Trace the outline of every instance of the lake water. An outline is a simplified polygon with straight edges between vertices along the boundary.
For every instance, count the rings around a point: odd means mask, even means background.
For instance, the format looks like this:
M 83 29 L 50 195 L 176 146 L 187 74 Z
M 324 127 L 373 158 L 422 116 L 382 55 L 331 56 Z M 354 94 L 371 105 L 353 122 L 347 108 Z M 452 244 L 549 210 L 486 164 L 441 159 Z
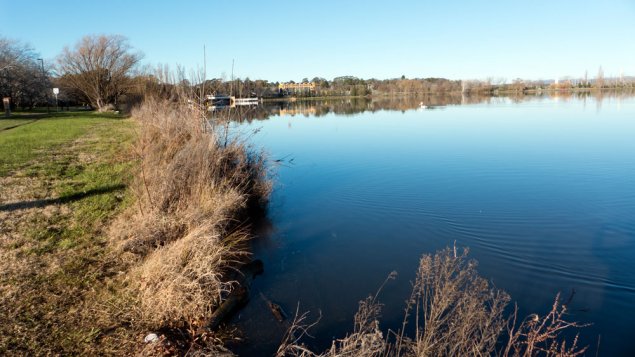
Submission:
M 601 97 L 439 98 L 288 103 L 261 107 L 251 111 L 256 120 L 245 121 L 237 127 L 256 146 L 283 162 L 273 168 L 275 183 L 266 225 L 254 247 L 254 256 L 264 261 L 265 273 L 254 281 L 251 301 L 233 320 L 250 339 L 235 350 L 243 355 L 272 355 L 286 328 L 274 320 L 259 293 L 280 304 L 287 312 L 310 311 L 313 319 L 322 316 L 306 343 L 321 350 L 330 346 L 330 341 L 351 331 L 358 301 L 373 293 L 392 270 L 400 275 L 381 292 L 384 330 L 398 326 L 420 256 L 454 244 L 470 248 L 470 255 L 479 261 L 479 273 L 509 293 L 524 314 L 547 312 L 559 290 L 567 296 L 575 289 L 570 319 L 594 324 L 580 331 L 584 344 L 591 344 L 594 356 L 600 335 L 600 356 L 635 355 L 635 98 L 620 95 L 606 95 Z M 417 107 L 422 100 L 428 109 Z

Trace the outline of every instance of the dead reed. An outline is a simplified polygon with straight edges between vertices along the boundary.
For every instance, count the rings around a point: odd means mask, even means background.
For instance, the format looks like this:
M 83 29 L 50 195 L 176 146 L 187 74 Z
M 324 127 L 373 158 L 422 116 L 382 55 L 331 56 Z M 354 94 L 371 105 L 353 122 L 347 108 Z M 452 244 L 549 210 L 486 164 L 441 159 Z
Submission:
M 231 283 L 223 280 L 224 273 L 236 266 L 246 253 L 243 244 L 251 236 L 241 227 L 249 209 L 265 205 L 271 186 L 266 177 L 263 155 L 252 151 L 243 143 L 236 140 L 221 144 L 213 125 L 209 125 L 199 109 L 195 106 L 147 98 L 143 105 L 132 112 L 138 123 L 137 139 L 134 145 L 134 153 L 139 165 L 131 187 L 137 201 L 130 213 L 119 221 L 115 231 L 121 248 L 134 262 L 129 284 L 138 294 L 144 321 L 157 326 L 184 323 L 190 327 L 208 316 L 219 303 L 223 294 L 231 289 Z
M 309 350 L 301 341 L 301 337 L 307 334 L 306 315 L 299 315 L 294 321 L 278 350 L 277 357 L 290 356 L 315 357 L 374 356 L 520 356 L 555 356 L 570 357 L 582 355 L 588 348 L 578 346 L 578 335 L 571 342 L 562 334 L 567 330 L 580 328 L 587 325 L 566 321 L 566 304 L 562 303 L 557 296 L 551 310 L 543 316 L 533 314 L 517 324 L 517 308 L 510 317 L 505 315 L 505 308 L 510 300 L 508 294 L 491 286 L 488 281 L 479 276 L 476 270 L 477 262 L 467 258 L 467 249 L 458 255 L 456 249 L 447 248 L 432 255 L 425 255 L 421 258 L 410 298 L 407 300 L 402 328 L 397 332 L 390 331 L 384 335 L 378 326 L 381 307 L 377 300 L 377 294 L 360 302 L 358 311 L 354 319 L 354 332 L 342 339 L 333 341 L 332 347 L 321 354 Z M 414 324 L 414 335 L 408 336 L 406 332 L 408 324 Z

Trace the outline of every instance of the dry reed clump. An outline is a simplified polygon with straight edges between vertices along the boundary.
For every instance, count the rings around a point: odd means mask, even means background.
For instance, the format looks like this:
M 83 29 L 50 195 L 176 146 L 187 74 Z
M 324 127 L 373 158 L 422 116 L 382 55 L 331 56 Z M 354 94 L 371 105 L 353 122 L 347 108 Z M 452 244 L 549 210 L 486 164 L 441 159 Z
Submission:
M 219 304 L 222 292 L 229 290 L 230 286 L 222 280 L 223 274 L 230 264 L 238 259 L 240 252 L 235 250 L 230 244 L 225 244 L 219 234 L 202 227 L 191 232 L 184 237 L 164 247 L 159 248 L 148 256 L 139 270 L 140 278 L 140 295 L 141 307 L 145 314 L 145 320 L 156 324 L 160 324 L 184 320 L 190 323 L 210 315 L 213 308 Z
M 276 357 L 295 356 L 301 357 L 334 356 L 358 356 L 362 357 L 379 356 L 383 354 L 387 349 L 388 344 L 379 326 L 378 320 L 380 316 L 381 306 L 377 301 L 377 294 L 359 302 L 359 309 L 354 318 L 354 330 L 352 334 L 346 336 L 345 338 L 333 341 L 330 350 L 322 354 L 314 353 L 301 343 L 302 338 L 308 334 L 308 329 L 318 323 L 309 324 L 306 322 L 308 313 L 301 314 L 297 311 L 291 326 L 287 331 L 279 348 L 276 353 Z M 393 278 L 392 273 L 387 280 Z
M 503 316 L 504 309 L 510 299 L 506 293 L 491 287 L 487 281 L 478 275 L 476 268 L 476 261 L 467 259 L 467 249 L 460 254 L 453 250 L 447 249 L 432 256 L 426 254 L 421 258 L 413 290 L 406 309 L 406 317 L 414 307 L 415 336 L 412 341 L 404 336 L 406 320 L 397 344 L 397 353 L 404 349 L 404 353 L 420 356 L 432 356 L 487 355 L 491 354 L 501 333 L 506 325 Z
M 145 321 L 158 325 L 186 322 L 190 324 L 208 315 L 219 302 L 222 293 L 229 289 L 228 283 L 223 281 L 223 275 L 244 253 L 240 246 L 249 236 L 238 228 L 246 217 L 248 208 L 264 207 L 270 188 L 265 172 L 263 155 L 251 152 L 242 142 L 234 141 L 221 145 L 214 130 L 206 122 L 202 114 L 193 107 L 150 99 L 132 113 L 138 123 L 138 137 L 133 149 L 140 165 L 131 186 L 136 198 L 134 209 L 116 228 L 122 249 L 133 254 L 136 266 L 131 275 L 131 286 L 137 288 Z
M 566 320 L 566 303 L 562 303 L 557 296 L 550 312 L 542 317 L 534 313 L 517 325 L 517 308 L 511 316 L 505 316 L 505 308 L 511 298 L 504 292 L 493 287 L 476 272 L 477 261 L 467 259 L 467 249 L 458 255 L 456 249 L 447 248 L 432 255 L 424 255 L 421 259 L 411 295 L 407 301 L 402 328 L 396 332 L 390 331 L 384 338 L 379 326 L 379 317 L 381 306 L 377 301 L 377 294 L 362 301 L 354 320 L 354 332 L 341 340 L 334 340 L 331 348 L 323 353 L 315 353 L 301 343 L 301 338 L 307 334 L 306 314 L 297 316 L 278 350 L 277 357 L 290 356 L 314 357 L 373 356 L 553 356 L 572 357 L 584 354 L 588 347 L 578 347 L 578 335 L 570 343 L 563 335 L 563 331 L 587 326 Z M 412 324 L 413 336 L 407 336 L 407 324 Z
M 555 299 L 550 311 L 543 316 L 536 314 L 532 314 L 528 316 L 518 325 L 516 324 L 517 316 L 517 306 L 509 322 L 507 328 L 508 341 L 501 356 L 533 356 L 537 355 L 552 356 L 572 357 L 584 355 L 589 346 L 579 347 L 579 334 L 577 334 L 571 342 L 567 344 L 567 340 L 558 338 L 561 333 L 566 330 L 588 326 L 588 324 L 582 324 L 575 322 L 570 322 L 565 319 L 567 312 L 567 303 L 560 302 L 560 294 L 558 294 Z M 573 296 L 568 299 L 570 301 Z

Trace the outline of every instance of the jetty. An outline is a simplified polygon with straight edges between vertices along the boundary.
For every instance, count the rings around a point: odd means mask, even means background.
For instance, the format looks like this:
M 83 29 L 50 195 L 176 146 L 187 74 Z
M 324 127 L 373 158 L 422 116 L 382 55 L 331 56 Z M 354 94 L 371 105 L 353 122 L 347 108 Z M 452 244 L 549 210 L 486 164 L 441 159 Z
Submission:
M 234 96 L 212 95 L 207 95 L 205 101 L 206 106 L 208 110 L 213 110 L 227 107 L 232 108 L 238 106 L 255 106 L 259 104 L 261 100 L 257 97 L 245 98 L 237 98 Z

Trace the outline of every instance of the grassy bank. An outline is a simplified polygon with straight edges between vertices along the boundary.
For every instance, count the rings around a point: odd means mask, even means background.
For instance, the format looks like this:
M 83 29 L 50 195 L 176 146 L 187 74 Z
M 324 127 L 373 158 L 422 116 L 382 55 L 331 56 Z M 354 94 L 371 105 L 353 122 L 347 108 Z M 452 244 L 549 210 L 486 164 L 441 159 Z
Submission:
M 265 177 L 264 160 L 261 154 L 251 151 L 245 144 L 238 141 L 225 142 L 208 123 L 202 113 L 190 107 L 150 100 L 133 113 L 139 124 L 138 138 L 134 146 L 134 153 L 138 161 L 135 178 L 130 185 L 136 202 L 116 226 L 118 246 L 134 262 L 129 281 L 136 286 L 144 319 L 154 328 L 169 326 L 196 329 L 204 326 L 206 320 L 228 292 L 234 288 L 233 283 L 225 281 L 225 274 L 245 260 L 245 243 L 251 236 L 243 226 L 252 210 L 261 209 L 266 203 L 270 187 Z
M 150 101 L 136 111 L 133 119 L 87 113 L 66 113 L 53 116 L 26 116 L 0 120 L 0 177 L 2 188 L 0 204 L 0 291 L 2 295 L 0 302 L 0 354 L 42 355 L 129 354 L 161 355 L 165 353 L 182 353 L 186 350 L 218 351 L 219 337 L 196 333 L 236 284 L 227 280 L 227 273 L 246 261 L 246 241 L 251 237 L 245 225 L 252 209 L 263 209 L 270 187 L 265 177 L 263 157 L 239 142 L 221 142 L 199 113 L 189 108 L 168 103 Z M 156 331 L 161 341 L 147 346 L 142 342 L 145 335 Z
M 130 175 L 131 161 L 123 153 L 131 141 L 133 124 L 129 119 L 85 113 L 66 113 L 52 117 L 1 119 L 0 124 L 5 130 L 0 131 L 0 185 L 2 189 L 0 197 L 0 286 L 2 298 L 0 302 L 0 354 L 42 355 L 47 354 L 79 354 L 91 351 L 101 333 L 94 320 L 92 301 L 112 269 L 108 268 L 107 223 L 130 201 L 125 187 Z

